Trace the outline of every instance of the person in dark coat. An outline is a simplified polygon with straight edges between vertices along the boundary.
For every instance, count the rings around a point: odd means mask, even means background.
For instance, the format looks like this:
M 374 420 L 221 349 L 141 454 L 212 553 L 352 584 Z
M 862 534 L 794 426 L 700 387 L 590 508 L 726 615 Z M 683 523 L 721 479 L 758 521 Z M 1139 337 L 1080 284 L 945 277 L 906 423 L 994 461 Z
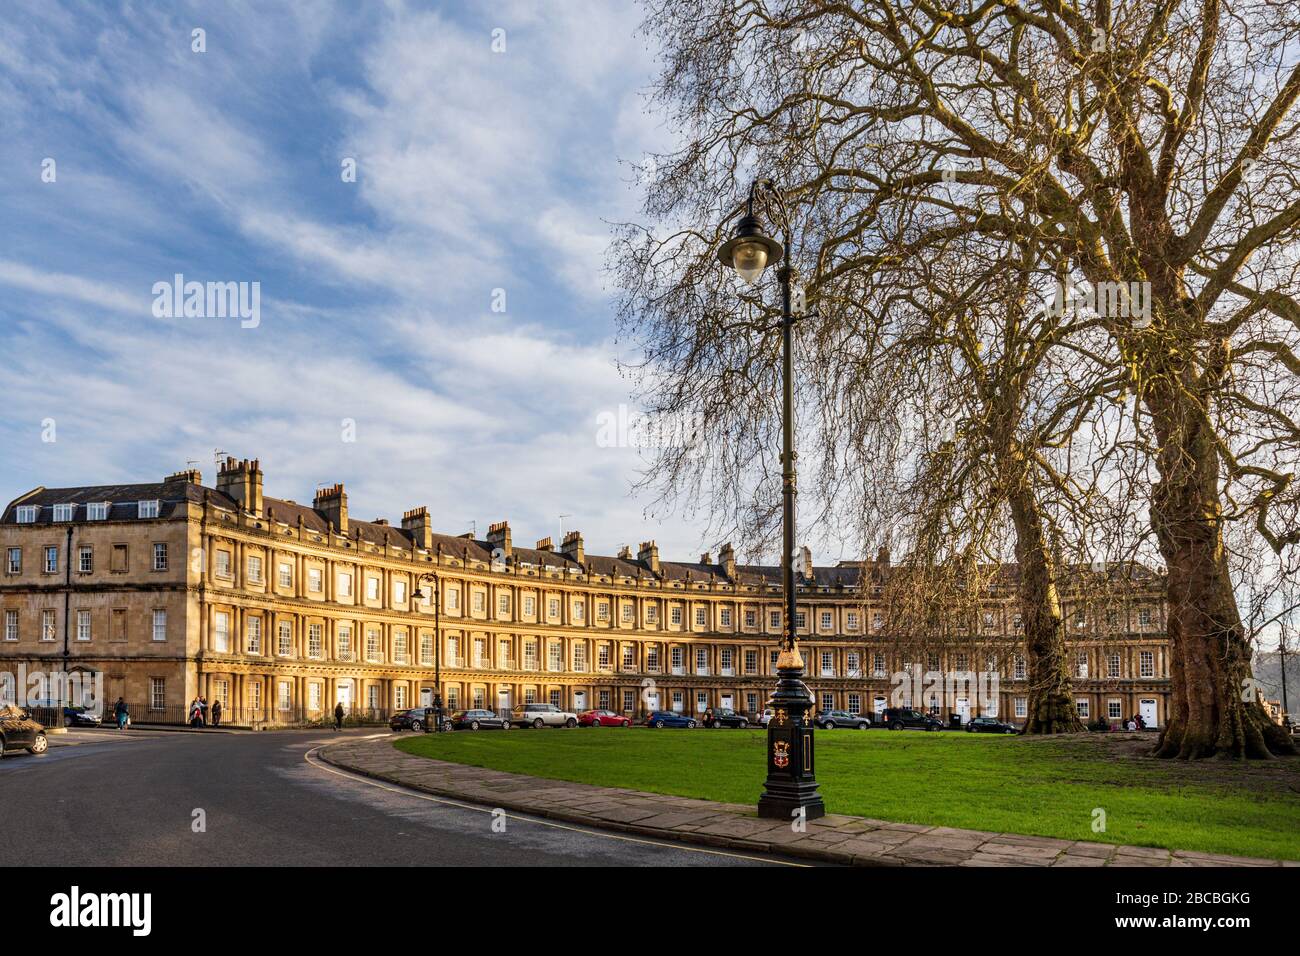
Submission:
M 222 702 L 218 699 L 212 703 L 211 707 L 212 725 L 214 728 L 219 726 L 222 713 Z
M 334 710 L 334 729 L 337 731 L 341 729 L 345 713 L 342 703 L 341 701 L 336 703 L 336 706 Z
M 127 705 L 122 697 L 119 697 L 114 707 L 114 712 L 118 730 L 125 729 L 129 719 L 129 713 Z

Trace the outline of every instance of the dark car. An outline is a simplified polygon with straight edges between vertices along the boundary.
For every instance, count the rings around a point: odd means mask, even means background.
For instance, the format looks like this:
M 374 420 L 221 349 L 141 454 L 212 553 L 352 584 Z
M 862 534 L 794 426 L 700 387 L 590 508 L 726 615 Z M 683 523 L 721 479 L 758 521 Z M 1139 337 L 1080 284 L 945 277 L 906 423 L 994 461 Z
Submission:
M 990 716 L 980 716 L 972 719 L 965 725 L 965 731 L 970 732 L 1013 734 L 1018 733 L 1017 728 L 1012 725 L 1001 722 Z
M 409 729 L 418 732 L 422 732 L 430 721 L 434 719 L 432 708 L 419 707 L 395 713 L 390 719 L 389 723 L 390 729 L 396 731 Z M 444 730 L 452 729 L 452 721 L 444 718 Z
M 61 720 L 64 727 L 100 727 L 102 722 L 101 712 L 82 705 L 67 704 L 63 705 L 52 699 L 32 701 L 30 708 L 50 721 Z
M 748 725 L 748 720 L 744 715 L 740 714 L 729 708 L 719 708 L 706 713 L 704 719 L 704 726 L 709 727 L 731 727 L 745 729 Z
M 482 729 L 511 729 L 512 725 L 509 719 L 501 716 L 493 711 L 485 709 L 472 709 L 454 713 L 451 718 L 451 724 L 457 730 L 463 729 L 476 731 Z
M 890 730 L 921 729 L 928 731 L 936 731 L 944 729 L 942 723 L 938 718 L 931 714 L 908 708 L 886 708 L 883 713 L 882 723 Z
M 646 719 L 646 726 L 657 729 L 667 727 L 695 728 L 697 724 L 696 720 L 683 714 L 670 711 L 656 711 L 650 713 Z
M 44 726 L 32 719 L 26 710 L 9 705 L 0 708 L 0 758 L 10 751 L 24 750 L 37 755 L 44 754 L 49 748 Z
M 814 720 L 815 726 L 825 730 L 830 730 L 836 728 L 846 728 L 864 730 L 868 729 L 870 725 L 870 719 L 865 715 L 860 715 L 841 710 L 832 710 L 819 713 Z

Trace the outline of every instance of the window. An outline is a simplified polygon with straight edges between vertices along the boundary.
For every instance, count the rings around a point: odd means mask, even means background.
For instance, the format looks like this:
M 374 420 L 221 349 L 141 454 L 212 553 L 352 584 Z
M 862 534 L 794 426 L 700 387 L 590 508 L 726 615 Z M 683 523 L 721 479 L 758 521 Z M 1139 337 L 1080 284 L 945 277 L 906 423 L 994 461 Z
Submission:
M 366 577 L 366 600 L 375 601 L 379 600 L 380 584 L 379 578 L 375 577 Z
M 229 579 L 232 575 L 231 568 L 231 552 L 218 550 L 216 553 L 216 576 Z
M 153 544 L 153 571 L 166 571 L 168 568 L 168 551 L 167 544 L 159 542 Z
M 985 629 L 992 629 L 994 625 L 994 617 L 993 613 L 985 611 L 982 615 L 982 624 Z
M 822 694 L 821 703 L 821 709 L 824 711 L 829 711 L 834 709 L 834 699 L 832 693 L 827 692 Z
M 696 673 L 704 675 L 708 675 L 708 649 L 705 647 L 696 647 Z
M 394 602 L 398 604 L 405 604 L 407 601 L 407 584 L 405 580 L 394 581 Z
M 603 644 L 598 647 L 598 667 L 602 670 L 608 670 L 610 667 L 610 648 L 608 644 Z
M 337 576 L 337 588 L 339 597 L 352 597 L 353 575 L 348 572 L 339 572 Z
M 1108 699 L 1107 704 L 1107 716 L 1111 719 L 1120 719 L 1122 716 L 1122 701 L 1118 699 Z
M 630 690 L 625 690 L 623 693 L 623 710 L 626 712 L 633 712 L 635 704 L 635 693 Z
M 603 622 L 609 620 L 609 606 L 608 602 L 602 601 L 597 603 L 597 620 Z
M 150 678 L 149 682 L 150 690 L 150 709 L 155 710 L 161 710 L 164 708 L 166 699 L 164 678 Z
M 646 668 L 650 671 L 658 671 L 659 667 L 659 651 L 657 646 L 652 645 L 646 648 Z
M 1012 620 L 1013 628 L 1017 631 L 1023 630 L 1023 622 L 1022 615 L 1016 612 L 1013 616 Z
M 167 637 L 167 611 L 164 609 L 154 609 L 152 616 L 152 639 L 156 642 L 166 641 Z
M 22 548 L 9 548 L 7 551 L 7 573 L 12 574 L 20 574 L 22 570 Z
M 95 502 L 87 504 L 87 520 L 106 520 L 108 516 L 110 504 L 107 502 Z
M 68 522 L 73 520 L 75 509 L 75 505 L 71 504 L 55 504 L 53 508 L 53 520 L 56 522 Z
M 325 629 L 323 624 L 308 624 L 307 629 L 307 656 L 315 660 L 319 660 L 325 656 Z
M 1076 676 L 1079 678 L 1088 678 L 1089 666 L 1087 653 L 1083 651 L 1077 653 L 1076 662 Z
M 54 641 L 56 638 L 56 612 L 53 610 L 42 610 L 42 616 L 41 635 L 40 639 L 43 641 Z
M 40 508 L 37 506 L 19 506 L 16 510 L 16 519 L 18 523 L 34 523 L 38 517 Z
M 1154 671 L 1154 656 L 1152 651 L 1144 650 L 1139 653 L 1139 676 L 1145 678 L 1150 678 L 1155 676 Z
M 1107 627 L 1113 629 L 1117 627 L 1119 622 L 1118 612 L 1114 609 L 1108 609 L 1106 612 L 1106 621 Z
M 4 639 L 7 641 L 17 641 L 19 638 L 18 627 L 19 629 L 19 613 L 16 609 L 5 610 Z
M 285 621 L 281 621 L 278 627 L 278 641 L 277 652 L 279 657 L 288 657 L 292 655 L 292 644 L 293 632 L 291 622 Z
M 562 671 L 564 666 L 563 644 L 559 642 L 548 642 L 548 668 L 552 671 Z
M 44 550 L 44 571 L 47 573 L 57 573 L 59 568 L 59 554 L 57 546 L 47 546 Z
M 681 691 L 673 691 L 671 697 L 672 704 L 671 705 L 674 713 L 679 713 L 683 711 L 684 707 L 684 699 Z
M 846 615 L 847 620 L 846 623 L 847 629 L 851 631 L 856 631 L 859 627 L 859 617 L 857 612 L 853 611 L 849 611 Z
M 746 698 L 746 708 L 749 713 L 757 713 L 758 703 L 758 698 L 756 693 L 747 693 Z
M 769 630 L 774 631 L 780 630 L 781 624 L 781 616 L 779 611 L 771 611 L 769 615 Z
M 1076 628 L 1083 628 L 1086 624 L 1086 610 L 1082 609 L 1077 609 L 1074 614 L 1074 624 Z
M 549 702 L 553 707 L 559 708 L 561 705 L 561 691 L 557 689 L 550 691 L 548 696 Z
M 535 641 L 529 640 L 524 643 L 523 653 L 524 655 L 524 670 L 536 670 L 538 665 L 537 656 L 537 645 Z
M 678 646 L 673 646 L 670 651 L 670 664 L 674 674 L 680 674 L 683 669 L 683 652 L 682 648 Z
M 747 628 L 752 629 L 757 627 L 757 611 L 748 608 L 744 613 L 744 626 Z
M 246 623 L 247 634 L 246 635 L 246 645 L 247 653 L 258 655 L 262 654 L 262 621 L 260 617 L 249 617 Z
M 877 678 L 882 678 L 886 676 L 885 658 L 882 653 L 875 653 L 873 656 L 873 676 Z
M 88 610 L 77 610 L 77 624 L 76 639 L 79 641 L 90 641 L 92 638 L 91 621 L 91 612 Z
M 623 603 L 621 607 L 622 622 L 628 624 L 633 623 L 634 619 L 634 605 L 630 603 Z
M 81 546 L 78 550 L 78 569 L 79 573 L 87 574 L 93 572 L 93 548 L 89 546 Z
M 722 648 L 719 652 L 719 656 L 720 668 L 723 676 L 730 676 L 732 672 L 733 660 L 733 652 L 731 648 Z
M 753 675 L 757 673 L 757 652 L 753 650 L 746 650 L 744 653 L 744 673 Z
M 549 598 L 547 602 L 547 612 L 548 618 L 554 620 L 559 618 L 560 614 L 560 602 L 558 598 Z
M 701 713 L 708 708 L 708 697 L 707 692 L 701 691 L 696 694 L 696 712 Z
M 834 676 L 833 652 L 827 651 L 822 651 L 820 656 L 821 668 L 821 672 L 822 676 Z
M 510 596 L 506 593 L 502 593 L 498 595 L 498 612 L 502 615 L 508 615 L 510 611 Z
M 339 624 L 336 633 L 338 660 L 346 662 L 351 662 L 355 660 L 351 637 L 351 625 Z
M 370 662 L 376 662 L 380 660 L 380 638 L 378 629 L 371 628 L 366 631 L 366 660 Z
M 1013 712 L 1015 717 L 1024 719 L 1027 715 L 1027 698 L 1023 697 L 1015 697 L 1013 703 Z
M 407 687 L 402 684 L 397 684 L 394 689 L 395 693 L 394 697 L 394 701 L 396 708 L 403 709 L 407 707 L 407 694 L 406 696 Z
M 623 646 L 622 657 L 622 666 L 625 671 L 631 671 L 635 670 L 635 651 L 634 647 L 630 645 Z
M 323 589 L 323 573 L 321 569 L 311 567 L 308 571 L 308 587 L 310 592 L 315 593 L 321 593 Z
M 1090 716 L 1090 705 L 1087 699 L 1079 698 L 1081 699 L 1076 699 L 1076 708 L 1078 716 L 1083 719 L 1088 719 Z
M 420 663 L 423 665 L 432 665 L 434 656 L 434 646 L 432 634 L 426 633 L 420 634 Z
M 1121 659 L 1119 654 L 1111 653 L 1107 658 L 1107 678 L 1119 678 L 1121 675 Z
M 704 627 L 707 623 L 707 612 L 706 608 L 701 606 L 695 609 L 695 625 L 698 627 Z
M 1026 663 L 1023 656 L 1018 654 L 1014 657 L 1013 666 L 1013 679 L 1018 680 L 1022 680 L 1026 679 Z
M 861 677 L 860 666 L 860 658 L 858 652 L 850 651 L 847 655 L 847 662 L 848 676 L 853 677 Z
M 608 710 L 610 707 L 610 692 L 607 690 L 601 690 L 598 694 L 598 708 L 602 710 Z
M 409 663 L 408 652 L 408 637 L 405 629 L 398 629 L 393 631 L 394 661 L 400 663 Z
M 573 650 L 573 669 L 576 671 L 585 671 L 587 668 L 586 653 L 586 645 L 582 642 L 574 643 Z
M 680 626 L 682 622 L 682 608 L 679 606 L 673 606 L 670 610 L 670 623 L 674 626 Z
M 808 615 L 801 611 L 796 611 L 794 617 L 794 626 L 798 628 L 804 628 L 808 626 Z
M 474 612 L 481 613 L 485 611 L 485 603 L 486 597 L 485 592 L 479 591 L 474 591 L 472 597 L 472 608 Z
M 222 653 L 230 653 L 230 616 L 228 612 L 216 612 L 214 619 L 214 627 L 215 631 L 214 640 L 215 650 Z
M 832 613 L 829 611 L 822 611 L 820 617 L 822 630 L 827 631 L 832 630 Z
M 281 562 L 278 566 L 278 586 L 282 588 L 292 588 L 293 576 L 292 564 L 285 562 Z
M 883 628 L 883 617 L 881 613 L 878 612 L 873 614 L 872 628 L 878 631 Z
M 313 711 L 320 711 L 322 708 L 322 685 L 318 683 L 311 683 L 308 685 L 309 697 L 309 709 Z M 399 685 L 399 690 L 405 690 L 405 688 Z
M 534 617 L 536 610 L 536 598 L 531 595 L 524 595 L 522 603 L 522 612 L 525 617 Z M 579 617 L 580 613 L 578 609 L 580 605 L 575 602 L 575 617 Z
M 278 706 L 280 711 L 289 711 L 291 708 L 291 685 L 289 681 L 280 681 L 278 684 Z
M 653 604 L 648 604 L 645 609 L 645 618 L 648 623 L 655 623 L 657 620 L 657 606 Z
M 447 588 L 447 609 L 450 611 L 458 611 L 460 607 L 460 589 L 456 587 Z
M 1148 608 L 1141 608 L 1139 611 L 1139 624 L 1143 627 L 1149 627 L 1152 622 L 1152 611 Z
M 152 500 L 142 500 L 137 503 L 137 517 L 143 519 L 150 519 L 159 517 L 159 509 L 160 503 L 158 499 Z
M 861 695 L 856 693 L 849 693 L 847 700 L 848 700 L 847 709 L 850 714 L 857 717 L 861 712 Z

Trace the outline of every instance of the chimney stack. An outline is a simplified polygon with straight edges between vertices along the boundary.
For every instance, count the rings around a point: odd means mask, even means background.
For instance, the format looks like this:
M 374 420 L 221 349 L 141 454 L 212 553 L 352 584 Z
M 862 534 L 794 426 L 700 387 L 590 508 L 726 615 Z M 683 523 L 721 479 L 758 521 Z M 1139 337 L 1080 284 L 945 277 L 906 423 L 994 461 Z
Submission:
M 198 485 L 202 485 L 202 479 L 201 472 L 196 469 L 188 469 L 171 474 L 164 479 L 164 483 L 183 482 Z
M 801 547 L 801 565 L 803 577 L 808 581 L 812 582 L 814 577 L 812 555 L 810 549 L 806 546 Z
M 890 551 L 888 547 L 879 547 L 876 558 L 876 563 L 881 566 L 886 568 L 890 566 L 891 556 Z
M 660 565 L 659 552 L 656 543 L 652 540 L 640 544 L 637 557 L 638 561 L 645 563 L 651 572 L 657 576 L 660 574 Z
M 710 552 L 705 552 L 701 554 L 699 563 L 702 565 L 712 565 L 712 558 Z
M 560 550 L 561 554 L 572 559 L 579 564 L 583 564 L 585 555 L 583 539 L 580 531 L 574 531 L 567 533 L 563 538 Z
M 507 521 L 502 521 L 490 525 L 486 540 L 492 548 L 494 560 L 509 560 L 512 555 L 512 543 L 510 527 Z
M 629 546 L 623 545 L 620 549 L 617 555 L 618 558 L 624 560 L 631 560 L 632 556 L 631 551 Z
M 554 552 L 552 538 L 548 536 L 537 541 L 535 545 L 535 550 L 546 552 Z
M 720 553 L 720 563 L 728 579 L 734 581 L 736 577 L 736 567 L 735 552 L 732 544 L 729 542 L 722 546 Z
M 235 500 L 241 509 L 258 516 L 262 514 L 263 497 L 262 492 L 262 474 L 259 460 L 237 460 L 232 457 L 227 457 L 226 461 L 220 465 L 217 482 L 217 489 Z
M 313 508 L 325 518 L 333 530 L 338 534 L 346 536 L 348 531 L 347 497 L 342 482 L 326 488 L 318 489 L 313 502 Z
M 416 547 L 426 550 L 432 550 L 432 533 L 431 520 L 425 505 L 404 512 L 402 520 L 402 528 L 411 534 Z

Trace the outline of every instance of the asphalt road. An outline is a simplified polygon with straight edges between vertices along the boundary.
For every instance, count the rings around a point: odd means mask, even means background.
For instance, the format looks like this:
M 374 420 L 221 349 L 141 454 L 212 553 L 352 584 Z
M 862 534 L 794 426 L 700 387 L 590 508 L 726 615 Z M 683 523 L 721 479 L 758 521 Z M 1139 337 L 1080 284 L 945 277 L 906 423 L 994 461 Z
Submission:
M 663 843 L 510 815 L 502 832 L 494 832 L 491 813 L 343 773 L 311 759 L 312 748 L 340 738 L 315 731 L 225 734 L 146 731 L 81 730 L 51 737 L 50 751 L 39 757 L 20 752 L 0 758 L 0 803 L 5 809 L 5 825 L 0 828 L 0 866 L 184 866 L 297 865 L 329 867 L 432 865 L 633 866 L 782 866 L 786 861 Z M 195 820 L 204 822 L 204 830 L 195 833 Z

